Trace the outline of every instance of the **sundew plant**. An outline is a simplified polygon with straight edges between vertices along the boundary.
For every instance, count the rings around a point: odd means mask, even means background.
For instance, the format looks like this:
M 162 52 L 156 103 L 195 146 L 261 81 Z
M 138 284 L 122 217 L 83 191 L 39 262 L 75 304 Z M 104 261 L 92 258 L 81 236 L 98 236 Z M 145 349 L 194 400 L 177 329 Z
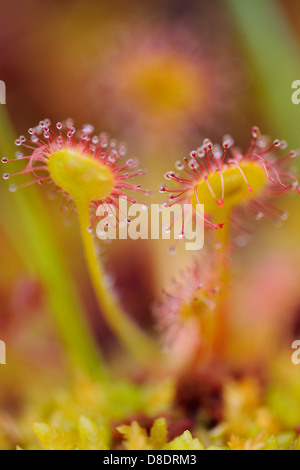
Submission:
M 0 450 L 145 450 L 149 451 L 214 450 L 300 450 L 300 330 L 299 167 L 300 140 L 297 124 L 300 110 L 292 99 L 294 81 L 300 78 L 297 27 L 293 21 L 294 3 L 228 0 L 175 3 L 145 2 L 125 6 L 116 0 L 107 6 L 79 1 L 72 5 L 30 1 L 33 7 L 16 0 L 4 10 L 4 18 L 14 18 L 14 27 L 0 18 L 0 43 L 7 54 L 0 55 L 0 70 L 7 92 L 6 103 L 0 105 L 0 143 L 3 180 L 1 184 L 0 271 Z M 144 210 L 154 204 L 170 213 L 170 225 L 162 228 L 166 234 L 178 228 L 172 208 L 190 206 L 189 224 L 204 227 L 204 246 L 201 250 L 185 251 L 185 219 L 170 249 L 161 240 L 142 237 L 140 226 L 134 239 L 101 240 L 98 225 L 105 218 L 104 230 L 133 225 L 131 218 L 122 213 L 123 202 Z M 23 41 L 12 33 L 16 30 L 25 32 Z

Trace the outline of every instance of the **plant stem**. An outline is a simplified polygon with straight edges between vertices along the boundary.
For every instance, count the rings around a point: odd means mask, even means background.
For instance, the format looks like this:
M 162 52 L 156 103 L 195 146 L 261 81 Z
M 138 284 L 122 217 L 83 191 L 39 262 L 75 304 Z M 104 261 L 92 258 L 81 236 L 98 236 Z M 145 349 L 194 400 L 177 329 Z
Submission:
M 135 357 L 139 361 L 143 363 L 147 363 L 155 361 L 158 357 L 158 349 L 154 341 L 151 340 L 148 335 L 142 332 L 123 311 L 119 305 L 113 293 L 110 292 L 110 288 L 106 280 L 106 275 L 99 260 L 97 258 L 94 245 L 93 236 L 88 230 L 90 224 L 89 217 L 89 208 L 82 204 L 77 204 L 78 213 L 87 263 L 91 279 L 100 308 L 107 322 L 120 341 Z
M 24 222 L 26 219 L 26 232 L 30 241 L 31 249 L 38 267 L 38 270 L 46 289 L 49 300 L 51 311 L 53 314 L 56 325 L 75 367 L 79 367 L 95 377 L 99 376 L 103 379 L 106 374 L 104 362 L 92 340 L 91 336 L 84 318 L 84 312 L 81 311 L 74 288 L 70 281 L 70 276 L 63 261 L 63 255 L 58 247 L 54 238 L 51 233 L 51 228 L 47 217 L 41 215 L 43 209 L 38 198 L 33 207 L 29 207 L 22 196 L 16 201 Z M 39 216 L 37 220 L 37 213 Z
M 231 252 L 230 237 L 230 219 L 231 211 L 228 211 L 225 218 L 223 219 L 228 221 L 222 228 L 217 231 L 217 242 L 221 243 L 221 247 L 216 258 L 217 265 L 215 267 L 216 273 L 218 273 L 217 277 L 220 283 L 220 290 L 217 301 L 216 310 L 216 315 L 212 351 L 217 359 L 223 358 L 226 353 L 229 330 L 228 321 L 229 323 L 229 307 L 231 287 L 231 273 L 230 256 Z

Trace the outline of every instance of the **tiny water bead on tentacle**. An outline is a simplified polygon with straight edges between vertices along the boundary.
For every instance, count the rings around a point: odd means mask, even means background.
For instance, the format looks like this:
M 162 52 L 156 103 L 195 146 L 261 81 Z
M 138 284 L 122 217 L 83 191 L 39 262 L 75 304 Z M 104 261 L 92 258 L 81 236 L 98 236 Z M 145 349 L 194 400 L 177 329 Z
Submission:
M 232 137 L 228 135 L 224 137 L 222 147 L 217 144 L 213 145 L 209 139 L 205 139 L 201 147 L 191 152 L 189 156 L 176 163 L 176 168 L 181 174 L 170 171 L 165 174 L 165 179 L 175 182 L 176 187 L 167 188 L 164 184 L 160 188 L 160 192 L 169 194 L 168 205 L 172 205 L 179 202 L 184 203 L 191 203 L 196 213 L 196 204 L 204 204 L 205 214 L 197 212 L 197 216 L 205 220 L 206 225 L 217 229 L 222 228 L 228 221 L 233 209 L 246 204 L 250 212 L 254 214 L 258 221 L 265 216 L 271 217 L 275 220 L 286 219 L 286 214 L 274 207 L 270 201 L 273 197 L 279 195 L 288 190 L 296 189 L 300 193 L 299 181 L 290 169 L 290 164 L 298 154 L 293 150 L 286 155 L 278 157 L 277 154 L 286 148 L 286 142 L 277 139 L 272 142 L 266 137 L 261 135 L 257 127 L 253 127 L 251 141 L 245 154 L 235 145 Z
M 125 198 L 132 203 L 136 201 L 124 192 L 128 190 L 147 193 L 140 184 L 134 185 L 127 182 L 131 177 L 143 175 L 143 170 L 135 170 L 137 162 L 132 159 L 119 163 L 126 154 L 126 148 L 124 144 L 119 144 L 114 140 L 109 140 L 106 134 L 95 135 L 93 125 L 84 125 L 80 130 L 76 130 L 71 119 L 56 124 L 56 128 L 52 127 L 49 120 L 45 119 L 37 126 L 28 130 L 29 138 L 22 136 L 16 140 L 16 145 L 28 150 L 29 156 L 19 152 L 14 160 L 9 160 L 5 157 L 1 160 L 5 164 L 18 160 L 24 160 L 28 163 L 24 170 L 13 174 L 6 173 L 2 176 L 7 179 L 21 175 L 31 175 L 31 179 L 27 182 L 10 186 L 11 191 L 36 183 L 50 182 L 67 197 L 64 212 L 72 205 L 76 207 L 78 214 L 86 258 L 91 278 L 99 304 L 100 309 L 111 327 L 125 347 L 134 354 L 137 360 L 149 362 L 155 357 L 157 350 L 151 339 L 137 327 L 119 306 L 114 293 L 111 293 L 106 274 L 97 256 L 93 238 L 93 226 L 97 220 L 99 209 L 102 204 L 115 206 L 118 210 L 118 198 Z

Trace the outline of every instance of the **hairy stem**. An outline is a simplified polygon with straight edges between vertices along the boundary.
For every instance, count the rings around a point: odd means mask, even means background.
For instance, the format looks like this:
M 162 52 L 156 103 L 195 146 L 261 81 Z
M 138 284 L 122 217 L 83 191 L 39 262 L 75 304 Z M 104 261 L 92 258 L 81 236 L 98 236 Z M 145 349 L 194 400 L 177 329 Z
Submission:
M 106 281 L 106 275 L 100 262 L 97 258 L 94 245 L 93 236 L 88 230 L 90 224 L 89 217 L 89 208 L 84 205 L 77 204 L 78 211 L 83 243 L 85 251 L 86 259 L 90 275 L 98 302 L 101 310 L 108 324 L 126 349 L 132 353 L 139 362 L 146 363 L 153 362 L 158 356 L 158 349 L 155 343 L 133 323 L 129 317 L 122 310 Z

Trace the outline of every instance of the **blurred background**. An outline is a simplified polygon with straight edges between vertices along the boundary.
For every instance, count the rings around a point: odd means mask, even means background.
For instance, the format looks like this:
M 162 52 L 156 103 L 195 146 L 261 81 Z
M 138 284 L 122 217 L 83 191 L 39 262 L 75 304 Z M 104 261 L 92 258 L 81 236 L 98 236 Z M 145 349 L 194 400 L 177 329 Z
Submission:
M 14 135 L 20 135 L 46 117 L 55 122 L 71 117 L 77 126 L 91 122 L 98 132 L 106 131 L 113 137 L 127 142 L 130 156 L 137 158 L 149 172 L 142 185 L 157 190 L 165 173 L 208 136 L 216 143 L 228 132 L 243 149 L 247 148 L 252 125 L 258 125 L 264 133 L 286 140 L 295 148 L 300 147 L 300 108 L 291 103 L 291 82 L 300 78 L 300 7 L 296 0 L 251 1 L 191 0 L 141 1 L 54 0 L 44 1 L 0 0 L 0 79 L 6 83 L 6 105 L 0 105 L 0 147 L 2 155 L 14 157 Z M 58 246 L 76 301 L 82 310 L 98 345 L 108 358 L 117 346 L 112 334 L 100 316 L 86 269 L 76 217 L 66 227 L 61 198 L 45 188 L 38 188 L 34 195 L 24 188 L 22 202 L 8 191 L 8 185 L 2 180 L 0 188 L 0 337 L 7 345 L 7 366 L 0 366 L 0 415 L 6 416 L 6 427 L 12 426 L 8 418 L 21 410 L 24 391 L 36 381 L 45 388 L 62 380 L 67 368 L 64 346 L 55 326 L 42 275 L 50 264 L 51 253 L 47 252 L 47 242 Z M 289 212 L 289 220 L 279 229 L 265 222 L 258 223 L 256 234 L 244 248 L 238 248 L 235 255 L 235 278 L 232 311 L 233 340 L 230 360 L 239 364 L 262 362 L 281 348 L 289 348 L 292 340 L 300 337 L 300 244 L 299 198 L 293 195 L 280 200 L 279 205 Z M 145 329 L 156 332 L 152 309 L 171 278 L 192 258 L 180 248 L 174 257 L 168 254 L 166 244 L 152 241 L 128 242 L 111 243 L 104 251 L 105 262 L 125 309 Z M 29 227 L 31 214 L 37 224 L 47 218 L 44 227 L 48 238 L 44 244 L 32 235 Z M 41 203 L 37 209 L 33 200 L 38 194 Z M 8 127 L 8 115 L 13 130 Z

